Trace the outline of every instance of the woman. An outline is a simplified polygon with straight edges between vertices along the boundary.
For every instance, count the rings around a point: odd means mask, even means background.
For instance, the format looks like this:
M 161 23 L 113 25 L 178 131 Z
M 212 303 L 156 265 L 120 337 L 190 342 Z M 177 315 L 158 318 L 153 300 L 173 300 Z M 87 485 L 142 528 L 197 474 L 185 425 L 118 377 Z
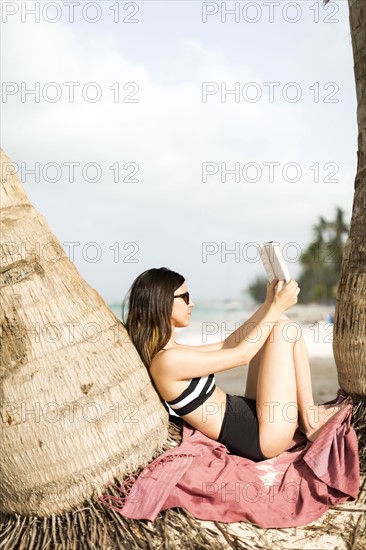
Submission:
M 194 304 L 190 299 L 188 289 L 183 276 L 166 268 L 155 268 L 146 271 L 137 277 L 129 292 L 128 314 L 125 325 L 131 339 L 148 369 L 160 396 L 186 422 L 206 435 L 224 444 L 231 453 L 257 461 L 276 456 L 289 447 L 299 420 L 302 430 L 310 441 L 314 440 L 320 429 L 343 405 L 328 407 L 314 404 L 307 352 L 300 328 L 283 313 L 296 303 L 300 290 L 296 281 L 292 280 L 287 283 L 275 281 L 268 285 L 266 299 L 256 312 L 234 332 L 222 342 L 199 346 L 188 346 L 177 343 L 174 338 L 175 328 L 188 326 Z M 249 363 L 245 397 L 227 395 L 215 383 L 214 374 Z

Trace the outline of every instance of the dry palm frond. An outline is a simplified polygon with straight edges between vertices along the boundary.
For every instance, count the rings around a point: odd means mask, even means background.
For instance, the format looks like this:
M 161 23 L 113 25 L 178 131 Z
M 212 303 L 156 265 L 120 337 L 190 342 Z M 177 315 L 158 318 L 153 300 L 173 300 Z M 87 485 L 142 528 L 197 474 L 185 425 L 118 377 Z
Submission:
M 357 435 L 359 448 L 360 470 L 362 473 L 366 473 L 366 400 L 365 396 L 352 396 L 353 402 L 352 421 L 352 425 L 354 428 Z

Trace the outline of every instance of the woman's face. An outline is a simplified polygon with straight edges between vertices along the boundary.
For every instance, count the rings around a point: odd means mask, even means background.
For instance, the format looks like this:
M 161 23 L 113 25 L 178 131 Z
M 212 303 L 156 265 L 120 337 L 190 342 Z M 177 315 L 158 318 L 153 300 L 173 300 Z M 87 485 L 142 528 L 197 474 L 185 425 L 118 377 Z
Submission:
M 172 311 L 171 322 L 174 327 L 184 327 L 189 325 L 191 314 L 191 309 L 195 304 L 191 301 L 187 304 L 184 297 L 178 297 L 178 295 L 184 294 L 188 292 L 188 289 L 186 283 L 183 283 L 174 293 L 173 307 Z

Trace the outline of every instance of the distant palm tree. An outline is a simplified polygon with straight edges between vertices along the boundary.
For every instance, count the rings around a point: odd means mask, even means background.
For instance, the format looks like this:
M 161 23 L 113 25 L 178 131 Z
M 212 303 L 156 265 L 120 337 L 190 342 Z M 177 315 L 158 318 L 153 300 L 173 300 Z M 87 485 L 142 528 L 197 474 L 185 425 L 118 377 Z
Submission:
M 1 458 L 0 465 L 0 512 L 42 516 L 61 513 L 82 506 L 84 501 L 100 493 L 107 483 L 149 462 L 154 454 L 161 450 L 168 434 L 168 418 L 147 373 L 124 329 L 97 292 L 84 281 L 68 258 L 44 219 L 31 205 L 6 155 L 1 150 L 1 235 L 0 304 L 1 348 L 0 393 L 2 417 L 0 423 Z
M 324 240 L 324 234 L 325 232 L 328 228 L 328 222 L 323 218 L 325 217 L 320 216 L 318 224 L 316 224 L 313 228 L 313 229 L 315 236 L 315 241 L 316 243 L 320 248 L 322 244 L 323 246 Z

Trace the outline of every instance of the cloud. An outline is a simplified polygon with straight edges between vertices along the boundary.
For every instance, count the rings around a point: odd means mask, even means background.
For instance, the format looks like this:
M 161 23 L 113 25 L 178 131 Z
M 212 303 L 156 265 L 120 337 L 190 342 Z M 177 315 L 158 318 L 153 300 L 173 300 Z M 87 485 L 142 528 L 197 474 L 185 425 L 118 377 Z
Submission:
M 291 103 L 280 96 L 272 103 L 268 101 L 269 88 L 262 68 L 255 72 L 253 59 L 232 60 L 229 48 L 211 46 L 179 29 L 173 43 L 178 52 L 175 77 L 162 79 L 149 63 L 149 46 L 146 42 L 145 59 L 135 62 L 133 49 L 120 46 L 117 27 L 97 27 L 89 35 L 78 25 L 9 22 L 4 27 L 3 82 L 25 83 L 28 89 L 39 83 L 41 100 L 37 103 L 30 94 L 23 103 L 19 94 L 9 97 L 3 105 L 4 148 L 19 164 L 23 161 L 30 167 L 39 161 L 42 181 L 38 184 L 30 174 L 24 186 L 36 206 L 46 217 L 61 240 L 87 241 L 98 238 L 107 252 L 96 266 L 80 257 L 74 259 L 81 272 L 110 298 L 120 293 L 120 267 L 126 277 L 145 266 L 157 263 L 186 265 L 197 275 L 208 268 L 202 261 L 202 242 L 235 243 L 274 239 L 303 242 L 309 237 L 309 226 L 322 211 L 332 212 L 333 205 L 350 206 L 352 191 L 342 182 L 352 180 L 352 163 L 346 155 L 337 159 L 341 166 L 342 183 L 330 185 L 314 181 L 314 162 L 318 162 L 322 180 L 332 171 L 324 168 L 325 163 L 334 160 L 319 149 L 314 159 L 313 142 L 316 138 L 316 118 L 322 115 L 306 102 Z M 238 268 L 253 271 L 253 266 L 218 261 L 211 282 L 200 285 L 202 294 L 227 292 L 224 277 L 232 268 L 236 273 L 231 291 L 235 294 L 242 285 Z M 139 246 L 139 264 L 113 265 L 109 248 L 117 239 L 123 244 L 136 241 Z M 58 182 L 43 181 L 42 168 L 48 163 L 57 163 L 63 173 Z M 298 47 L 310 73 L 314 50 L 322 47 L 320 32 L 308 58 L 302 42 Z M 218 172 L 202 183 L 202 163 L 209 163 Z M 288 162 L 301 166 L 301 180 L 295 181 Z M 232 170 L 239 164 L 239 182 L 229 173 L 224 184 L 224 170 Z M 205 81 L 214 92 L 202 102 L 202 85 Z M 221 96 L 225 89 L 231 90 L 239 82 L 237 103 L 230 94 Z M 45 101 L 41 92 L 48 98 L 60 89 L 63 94 L 58 102 Z M 77 162 L 74 182 L 69 181 L 70 162 Z M 100 167 L 100 178 L 93 184 L 93 162 Z M 276 180 L 271 183 L 269 163 L 276 163 Z M 74 82 L 75 102 L 69 102 L 70 86 L 64 82 Z M 278 63 L 278 71 L 284 72 L 283 60 L 276 60 L 275 48 L 271 63 Z M 98 102 L 84 100 L 101 91 L 102 96 Z M 322 67 L 319 62 L 313 78 L 318 78 Z M 256 102 L 251 100 L 259 89 L 261 96 Z M 282 84 L 273 91 L 284 93 Z M 105 278 L 106 270 L 111 270 L 108 283 Z M 261 179 L 255 181 L 256 169 Z M 220 287 L 215 290 L 216 276 Z M 345 54 L 342 63 L 348 62 Z

